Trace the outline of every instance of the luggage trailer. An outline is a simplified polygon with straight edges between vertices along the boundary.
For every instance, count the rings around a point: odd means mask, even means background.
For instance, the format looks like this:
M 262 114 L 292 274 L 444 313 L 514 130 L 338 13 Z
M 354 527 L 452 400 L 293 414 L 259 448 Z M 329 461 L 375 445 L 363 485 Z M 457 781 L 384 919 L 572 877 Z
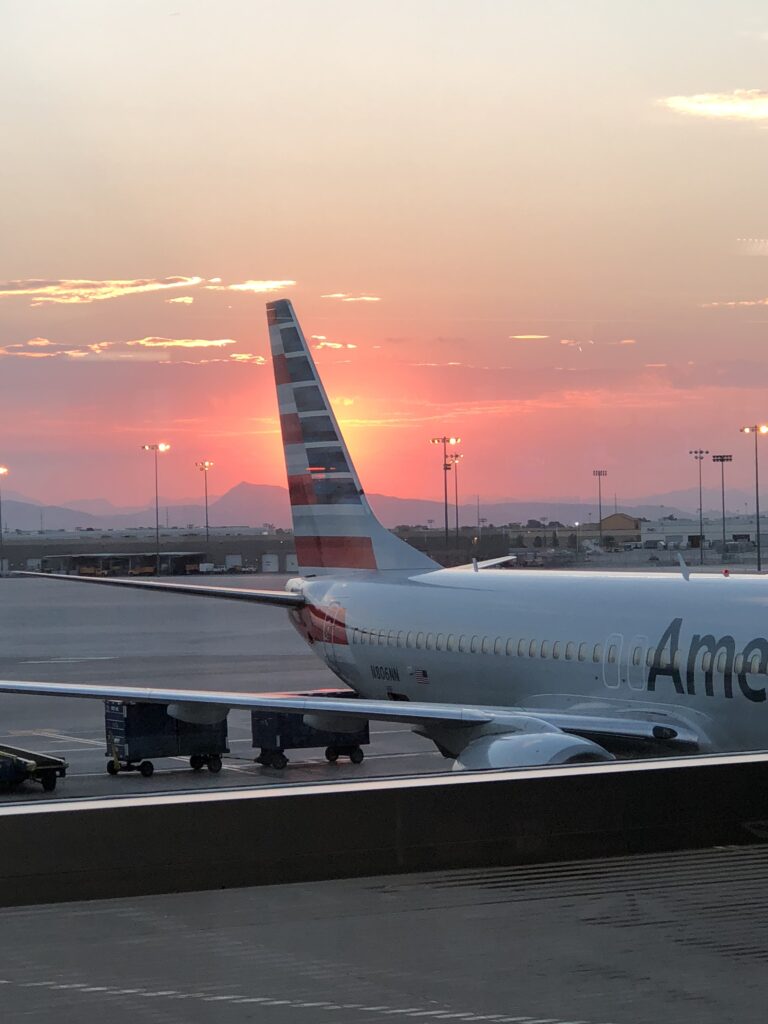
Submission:
M 55 790 L 58 778 L 65 777 L 68 764 L 65 760 L 48 754 L 35 752 L 3 744 L 0 748 L 0 785 L 12 789 L 26 781 L 39 782 L 45 792 L 51 792 Z

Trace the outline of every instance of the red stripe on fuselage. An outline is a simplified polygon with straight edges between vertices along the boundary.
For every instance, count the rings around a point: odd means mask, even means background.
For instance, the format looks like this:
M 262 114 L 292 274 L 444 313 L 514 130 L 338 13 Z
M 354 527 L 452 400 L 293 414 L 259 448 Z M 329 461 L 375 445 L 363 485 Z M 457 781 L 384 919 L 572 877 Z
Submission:
M 338 568 L 376 569 L 377 565 L 371 539 L 367 537 L 335 536 L 295 536 L 295 545 L 299 566 Z

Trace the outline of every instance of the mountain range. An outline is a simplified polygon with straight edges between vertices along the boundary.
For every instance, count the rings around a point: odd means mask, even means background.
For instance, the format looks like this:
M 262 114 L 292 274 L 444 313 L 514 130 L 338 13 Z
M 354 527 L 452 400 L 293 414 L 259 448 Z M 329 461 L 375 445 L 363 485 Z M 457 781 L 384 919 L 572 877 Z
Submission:
M 102 498 L 83 499 L 61 506 L 45 504 L 12 491 L 3 494 L 3 518 L 6 531 L 64 530 L 87 529 L 119 529 L 154 526 L 154 505 L 143 507 L 119 507 Z M 221 496 L 211 498 L 209 504 L 209 522 L 214 527 L 239 526 L 258 527 L 268 523 L 283 528 L 291 526 L 287 489 L 278 486 L 241 482 Z M 525 523 L 529 518 L 544 521 L 556 520 L 563 523 L 597 521 L 597 505 L 574 501 L 498 500 L 481 502 L 480 514 L 488 524 Z M 385 526 L 410 525 L 428 525 L 430 520 L 440 529 L 444 515 L 443 502 L 369 494 L 368 499 Z M 655 519 L 670 515 L 682 518 L 698 514 L 698 490 L 690 489 L 655 495 L 620 506 L 620 510 L 634 516 Z M 180 527 L 203 525 L 204 515 L 201 501 L 188 500 L 161 501 L 161 525 Z M 740 512 L 753 510 L 750 495 L 734 490 L 727 494 L 727 509 Z M 704 515 L 719 516 L 720 490 L 711 489 L 703 492 Z M 474 525 L 477 519 L 476 503 L 460 504 L 460 525 Z M 449 506 L 449 523 L 455 523 L 453 506 Z M 612 510 L 612 502 L 603 504 L 604 515 Z

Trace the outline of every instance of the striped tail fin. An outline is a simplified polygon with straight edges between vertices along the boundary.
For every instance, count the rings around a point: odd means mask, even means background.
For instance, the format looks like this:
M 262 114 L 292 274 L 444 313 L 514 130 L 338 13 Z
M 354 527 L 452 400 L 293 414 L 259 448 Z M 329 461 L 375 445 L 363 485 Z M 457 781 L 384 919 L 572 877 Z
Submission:
M 279 300 L 266 304 L 297 556 L 301 573 L 319 575 L 353 570 L 409 572 L 439 568 L 438 564 L 388 531 L 375 517 L 364 494 L 307 344 L 289 300 Z

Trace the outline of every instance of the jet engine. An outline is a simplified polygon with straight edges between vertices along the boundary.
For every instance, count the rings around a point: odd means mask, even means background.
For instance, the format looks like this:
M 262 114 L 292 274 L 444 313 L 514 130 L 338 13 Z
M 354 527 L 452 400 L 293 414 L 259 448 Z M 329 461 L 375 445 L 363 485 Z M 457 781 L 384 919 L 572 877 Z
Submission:
M 614 756 L 601 746 L 584 738 L 559 731 L 487 735 L 472 741 L 461 752 L 454 762 L 454 770 L 504 769 L 605 761 L 615 760 Z
M 228 707 L 224 705 L 186 702 L 168 704 L 167 713 L 170 717 L 189 724 L 206 725 L 218 724 L 225 720 L 229 711 Z

